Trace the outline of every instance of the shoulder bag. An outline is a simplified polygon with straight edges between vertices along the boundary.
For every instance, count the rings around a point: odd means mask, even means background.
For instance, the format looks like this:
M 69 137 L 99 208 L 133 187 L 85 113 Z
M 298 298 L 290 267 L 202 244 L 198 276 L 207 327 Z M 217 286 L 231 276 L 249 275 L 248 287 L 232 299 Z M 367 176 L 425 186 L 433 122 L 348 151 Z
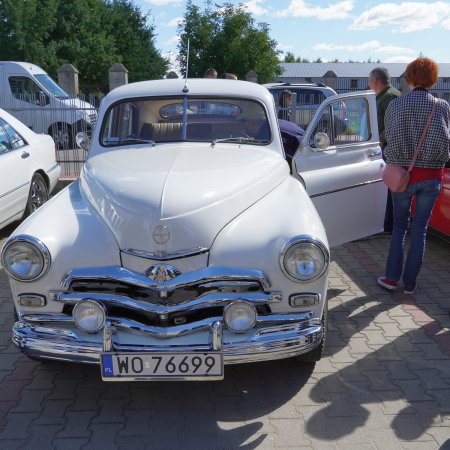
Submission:
M 407 170 L 400 166 L 391 164 L 386 164 L 382 177 L 384 182 L 392 192 L 404 192 L 409 184 L 410 174 L 419 153 L 436 108 L 436 104 L 434 101 L 433 106 L 422 134 L 410 164 Z

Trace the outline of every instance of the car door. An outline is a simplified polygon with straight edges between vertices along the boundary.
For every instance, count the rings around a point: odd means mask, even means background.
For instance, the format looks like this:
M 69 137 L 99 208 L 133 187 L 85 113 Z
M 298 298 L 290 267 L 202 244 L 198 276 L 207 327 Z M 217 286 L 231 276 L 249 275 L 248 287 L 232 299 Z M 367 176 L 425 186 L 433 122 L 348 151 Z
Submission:
M 294 168 L 298 173 L 319 214 L 326 229 L 330 246 L 334 246 L 380 232 L 383 228 L 387 193 L 387 189 L 381 179 L 384 165 L 378 135 L 375 94 L 368 92 L 358 92 L 328 97 L 320 106 L 307 129 L 303 140 L 294 158 Z
M 0 181 L 0 227 L 11 221 L 11 218 L 20 218 L 27 203 L 30 181 L 30 170 L 28 146 L 22 137 L 4 120 L 0 116 L 0 168 L 1 172 Z

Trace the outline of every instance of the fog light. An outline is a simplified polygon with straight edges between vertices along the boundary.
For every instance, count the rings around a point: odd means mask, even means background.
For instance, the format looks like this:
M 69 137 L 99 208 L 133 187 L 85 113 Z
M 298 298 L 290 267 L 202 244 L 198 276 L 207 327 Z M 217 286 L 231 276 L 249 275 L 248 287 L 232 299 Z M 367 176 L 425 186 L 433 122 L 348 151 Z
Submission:
M 309 307 L 318 304 L 320 300 L 320 296 L 319 294 L 309 293 L 303 293 L 299 294 L 292 294 L 289 298 L 289 302 L 291 306 L 296 307 Z
M 229 329 L 235 332 L 239 333 L 243 333 L 249 330 L 255 325 L 257 317 L 257 311 L 253 305 L 246 301 L 240 300 L 236 300 L 231 303 L 225 307 L 223 315 L 225 323 Z
M 18 304 L 24 307 L 42 307 L 46 305 L 46 300 L 45 296 L 34 294 L 24 294 L 18 296 Z
M 106 317 L 106 313 L 104 307 L 100 304 L 92 300 L 83 300 L 75 306 L 72 313 L 73 319 L 77 327 L 83 331 L 90 333 L 94 333 L 102 329 L 105 323 Z

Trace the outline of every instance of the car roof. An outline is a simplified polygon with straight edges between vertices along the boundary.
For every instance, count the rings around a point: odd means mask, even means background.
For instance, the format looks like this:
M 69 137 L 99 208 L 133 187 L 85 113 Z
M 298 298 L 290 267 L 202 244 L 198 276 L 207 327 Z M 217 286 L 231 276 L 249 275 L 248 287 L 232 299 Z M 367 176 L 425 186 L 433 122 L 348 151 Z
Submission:
M 117 88 L 110 92 L 105 98 L 109 104 L 127 98 L 135 98 L 153 96 L 181 96 L 185 95 L 194 96 L 218 96 L 257 99 L 267 103 L 271 102 L 271 95 L 265 87 L 256 83 L 244 81 L 224 79 L 217 79 L 192 78 L 188 79 L 169 79 L 145 81 L 128 84 Z

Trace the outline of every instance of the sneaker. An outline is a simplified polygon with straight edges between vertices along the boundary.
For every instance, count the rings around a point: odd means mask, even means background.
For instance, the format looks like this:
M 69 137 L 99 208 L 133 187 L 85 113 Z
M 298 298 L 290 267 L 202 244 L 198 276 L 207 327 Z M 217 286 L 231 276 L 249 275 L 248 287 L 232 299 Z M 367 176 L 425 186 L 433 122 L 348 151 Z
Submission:
M 389 279 L 385 277 L 379 277 L 377 281 L 379 285 L 389 290 L 396 290 L 397 286 L 397 282 Z
M 416 287 L 410 288 L 405 287 L 403 293 L 407 295 L 411 295 L 415 293 Z

